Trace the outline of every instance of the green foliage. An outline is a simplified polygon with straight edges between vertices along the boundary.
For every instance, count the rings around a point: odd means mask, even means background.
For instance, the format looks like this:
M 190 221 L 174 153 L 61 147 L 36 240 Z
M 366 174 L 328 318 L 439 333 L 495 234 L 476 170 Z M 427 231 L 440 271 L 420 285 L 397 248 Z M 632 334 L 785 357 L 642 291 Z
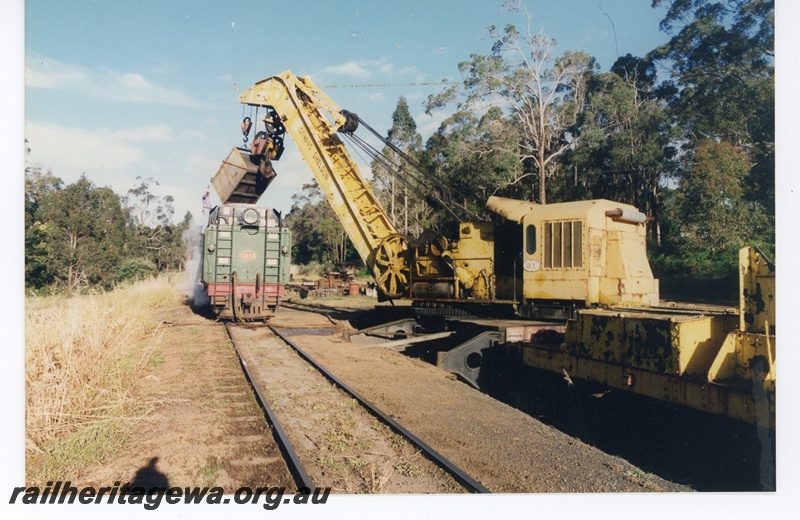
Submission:
M 293 205 L 291 210 L 284 220 L 285 224 L 291 229 L 293 240 L 292 258 L 294 263 L 305 264 L 314 261 L 324 264 L 342 264 L 360 261 L 341 224 L 328 203 L 324 198 L 317 183 L 314 182 L 303 186 L 303 192 L 293 196 Z
M 41 168 L 28 167 L 25 171 L 25 281 L 28 291 L 38 292 L 64 289 L 68 297 L 86 288 L 95 287 L 107 289 L 120 281 L 145 277 L 162 270 L 182 268 L 188 246 L 182 238 L 183 231 L 188 229 L 192 214 L 187 214 L 182 223 L 176 226 L 170 222 L 172 213 L 172 196 L 158 197 L 149 192 L 152 180 L 142 181 L 123 198 L 127 206 L 124 210 L 120 198 L 109 188 L 99 188 L 83 176 L 76 182 L 66 186 L 50 172 L 43 173 Z
M 134 281 L 154 276 L 158 274 L 158 267 L 150 260 L 146 258 L 130 258 L 123 261 L 119 267 L 117 277 L 119 281 Z
M 454 203 L 483 218 L 489 218 L 484 209 L 486 201 L 492 195 L 524 199 L 533 198 L 535 192 L 533 184 L 521 181 L 529 176 L 524 173 L 523 166 L 516 153 L 519 138 L 518 129 L 512 120 L 505 117 L 500 109 L 495 107 L 479 118 L 469 111 L 459 111 L 443 121 L 439 129 L 427 140 L 425 153 L 421 157 L 422 164 L 450 187 Z M 429 218 L 430 227 L 438 230 L 451 238 L 458 238 L 458 221 L 446 211 L 438 211 Z
M 79 180 L 63 189 L 51 191 L 41 197 L 37 212 L 45 226 L 48 269 L 55 279 L 66 288 L 69 297 L 82 287 L 88 285 L 110 288 L 116 281 L 114 274 L 122 259 L 126 236 L 125 219 L 118 196 L 108 188 L 98 188 L 83 175 Z
M 25 283 L 27 289 L 35 289 L 44 287 L 53 282 L 53 276 L 48 267 L 47 226 L 42 222 L 39 208 L 42 198 L 61 187 L 62 181 L 52 175 L 50 171 L 43 173 L 41 168 L 28 166 L 25 170 Z
M 425 228 L 430 227 L 431 207 L 424 201 L 427 189 L 423 181 L 416 173 L 413 166 L 408 164 L 405 157 L 409 157 L 414 161 L 418 161 L 422 145 L 422 140 L 405 98 L 401 96 L 392 115 L 392 125 L 387 134 L 387 139 L 394 148 L 385 145 L 380 156 L 373 160 L 371 167 L 376 195 L 381 203 L 385 207 L 394 226 L 403 234 L 419 235 Z
M 669 68 L 671 75 L 659 88 L 660 95 L 668 102 L 684 147 L 690 150 L 706 139 L 728 142 L 742 150 L 748 157 L 751 167 L 744 181 L 748 188 L 747 199 L 763 207 L 768 215 L 774 214 L 774 12 L 774 2 L 765 0 L 653 0 L 653 6 L 667 5 L 668 11 L 661 28 L 673 34 L 669 42 L 651 52 L 652 59 Z
M 573 132 L 581 136 L 576 146 L 565 155 L 562 166 L 573 175 L 564 175 L 562 182 L 553 183 L 553 198 L 571 200 L 586 198 L 604 198 L 631 204 L 650 215 L 659 216 L 658 190 L 664 179 L 670 163 L 669 124 L 664 103 L 653 96 L 654 67 L 651 62 L 633 57 L 629 54 L 617 61 L 610 72 L 593 77 L 587 84 L 586 107 Z
M 770 0 L 652 0 L 653 7 L 667 7 L 661 26 L 671 39 L 643 57 L 624 55 L 604 74 L 589 54 L 568 50 L 556 56 L 554 41 L 543 33 L 530 33 L 531 17 L 520 0 L 508 0 L 504 6 L 523 17 L 527 24 L 488 27 L 492 48 L 457 65 L 464 81 L 427 98 L 426 112 L 447 108 L 453 111 L 423 145 L 406 98 L 398 99 L 387 139 L 450 188 L 450 210 L 458 207 L 481 218 L 489 218 L 483 207 L 491 195 L 537 201 L 603 198 L 630 203 L 657 220 L 650 227 L 654 270 L 665 276 L 719 277 L 735 268 L 738 247 L 757 243 L 766 251 L 774 250 L 775 191 L 774 114 L 774 2 Z M 154 195 L 155 180 L 141 178 L 120 202 L 108 188 L 97 188 L 84 178 L 66 188 L 52 173 L 26 168 L 25 218 L 26 286 L 34 290 L 58 282 L 70 291 L 88 285 L 104 286 L 151 270 L 180 269 L 189 244 L 182 238 L 190 219 L 174 225 L 171 197 Z M 302 264 L 362 264 L 336 216 L 315 183 L 303 187 L 285 221 L 293 233 L 293 261 Z M 391 163 L 373 162 L 373 188 L 398 229 L 413 236 L 430 227 L 454 239 L 458 221 L 453 213 L 424 204 L 425 184 L 401 173 L 399 181 L 388 172 L 402 162 L 394 149 L 383 150 Z
M 768 225 L 761 208 L 745 199 L 743 182 L 750 168 L 747 156 L 740 150 L 728 143 L 720 143 L 706 140 L 701 142 L 695 151 L 687 172 L 681 179 L 676 192 L 676 209 L 679 225 L 680 239 L 688 249 L 714 256 L 731 249 L 737 249 L 749 240 L 757 240 Z
M 738 253 L 739 247 L 732 247 L 714 254 L 706 250 L 696 249 L 675 250 L 668 248 L 653 248 L 650 255 L 651 265 L 657 277 L 685 275 L 707 278 L 719 278 L 730 277 L 736 273 L 738 265 Z
M 172 219 L 174 212 L 172 195 L 162 197 L 154 194 L 152 188 L 159 185 L 153 178 L 145 179 L 137 177 L 138 184 L 129 190 L 121 199 L 129 218 L 130 239 L 127 250 L 132 255 L 145 257 L 155 264 L 160 271 L 182 269 L 188 253 L 187 245 L 182 239 L 183 234 L 188 228 L 192 217 L 188 213 L 179 225 L 173 224 Z
M 510 114 L 518 138 L 514 146 L 505 148 L 505 152 L 514 153 L 526 171 L 513 180 L 517 183 L 524 178 L 535 180 L 537 202 L 547 203 L 547 182 L 558 173 L 557 161 L 565 152 L 574 147 L 578 135 L 571 131 L 583 112 L 588 82 L 599 68 L 594 58 L 584 52 L 565 51 L 560 57 L 555 55 L 556 41 L 542 33 L 522 33 L 511 23 L 502 31 L 492 24 L 488 29 L 490 38 L 494 40 L 491 55 L 474 55 L 458 65 L 463 78 L 463 98 L 457 109 L 482 112 L 488 104 L 501 107 Z M 429 111 L 458 98 L 458 92 L 452 88 L 439 95 L 429 97 L 425 110 Z M 508 10 L 522 13 L 527 23 L 527 28 L 531 28 L 531 16 L 519 0 L 506 3 Z

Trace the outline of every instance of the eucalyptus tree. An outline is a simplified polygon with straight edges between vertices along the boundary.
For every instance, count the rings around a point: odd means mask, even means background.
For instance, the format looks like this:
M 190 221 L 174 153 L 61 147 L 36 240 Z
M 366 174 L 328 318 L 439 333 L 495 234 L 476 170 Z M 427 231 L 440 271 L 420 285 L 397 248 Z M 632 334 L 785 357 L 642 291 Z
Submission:
M 108 288 L 116 282 L 116 270 L 123 258 L 126 238 L 126 218 L 118 196 L 108 187 L 99 188 L 82 175 L 77 181 L 63 188 L 49 192 L 40 199 L 40 209 L 47 236 L 48 268 L 56 280 L 64 286 L 69 298 L 86 285 L 95 285 Z
M 658 197 L 666 179 L 674 152 L 670 141 L 671 131 L 665 103 L 655 96 L 655 66 L 651 61 L 628 54 L 617 61 L 610 72 L 598 75 L 589 81 L 585 109 L 577 123 L 575 133 L 579 133 L 581 140 L 561 163 L 573 175 L 565 175 L 560 184 L 563 198 L 571 199 L 590 198 L 606 198 L 634 205 L 649 215 L 658 216 L 659 204 Z
M 751 165 L 748 174 L 743 180 L 748 189 L 743 196 L 762 205 L 769 214 L 774 213 L 774 73 L 774 1 L 767 0 L 653 0 L 653 7 L 667 7 L 667 13 L 661 24 L 661 29 L 673 35 L 669 41 L 652 52 L 651 56 L 669 75 L 660 88 L 661 95 L 668 101 L 685 148 L 691 150 L 707 139 L 728 143 L 745 153 Z
M 750 169 L 749 159 L 741 149 L 728 143 L 705 140 L 700 142 L 693 152 L 690 171 L 681 179 L 676 191 L 678 220 L 681 239 L 689 249 L 694 251 L 703 250 L 712 255 L 717 255 L 733 249 L 738 249 L 741 245 L 754 239 L 759 227 L 763 227 L 763 213 L 753 210 L 752 203 L 746 200 L 743 181 Z
M 63 182 L 52 174 L 50 170 L 44 171 L 40 166 L 27 166 L 25 170 L 25 216 L 24 220 L 25 230 L 25 288 L 38 289 L 43 288 L 53 280 L 53 273 L 48 269 L 47 228 L 44 222 L 40 208 L 42 199 L 59 189 L 63 188 Z
M 388 209 L 389 215 L 395 227 L 403 233 L 418 235 L 426 225 L 426 221 L 430 214 L 430 209 L 420 197 L 414 195 L 424 188 L 411 177 L 402 173 L 406 161 L 397 150 L 417 161 L 422 148 L 422 136 L 418 133 L 416 123 L 411 115 L 406 98 L 401 96 L 392 115 L 392 125 L 387 134 L 387 140 L 397 149 L 385 145 L 379 156 L 371 162 L 372 175 L 378 188 L 378 195 L 381 201 Z
M 293 246 L 292 259 L 299 264 L 307 264 L 314 261 L 326 264 L 346 264 L 358 257 L 343 227 L 322 192 L 316 181 L 303 185 L 301 192 L 292 196 L 293 204 L 289 214 L 285 218 L 286 225 L 291 229 Z
M 462 88 L 455 86 L 428 98 L 427 110 L 432 111 L 460 98 L 459 108 L 482 113 L 492 106 L 500 107 L 512 116 L 518 129 L 520 139 L 510 151 L 516 154 L 521 163 L 531 167 L 522 177 L 536 178 L 537 202 L 547 203 L 547 181 L 556 174 L 555 160 L 576 144 L 578 136 L 570 132 L 583 109 L 587 83 L 598 67 L 594 59 L 588 53 L 568 51 L 556 56 L 556 41 L 541 32 L 535 34 L 531 29 L 531 16 L 520 0 L 506 2 L 509 11 L 521 13 L 526 23 L 526 29 L 521 33 L 515 25 L 509 24 L 502 31 L 492 24 L 488 28 L 489 35 L 494 41 L 491 53 L 487 55 L 473 54 L 470 60 L 459 63 L 459 69 L 464 79 Z

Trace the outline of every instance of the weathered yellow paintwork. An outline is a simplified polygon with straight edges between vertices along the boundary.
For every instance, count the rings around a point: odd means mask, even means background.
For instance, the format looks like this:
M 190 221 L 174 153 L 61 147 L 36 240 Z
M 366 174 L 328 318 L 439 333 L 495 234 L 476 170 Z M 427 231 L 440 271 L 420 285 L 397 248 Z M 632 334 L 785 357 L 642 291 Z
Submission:
M 346 114 L 308 78 L 299 78 L 288 71 L 259 82 L 240 94 L 240 103 L 274 109 L 293 139 L 355 247 L 385 295 L 438 302 L 462 301 L 532 305 L 553 301 L 583 309 L 567 322 L 562 345 L 523 344 L 523 363 L 595 382 L 750 422 L 774 426 L 775 369 L 775 266 L 755 250 L 743 250 L 740 259 L 741 302 L 739 312 L 715 311 L 659 307 L 659 289 L 646 256 L 645 216 L 632 206 L 605 200 L 594 200 L 543 205 L 491 196 L 486 207 L 514 224 L 514 236 L 504 236 L 492 222 L 462 223 L 458 241 L 450 244 L 440 236 L 412 241 L 398 232 L 336 133 L 349 122 Z
M 745 381 L 761 383 L 766 391 L 774 393 L 776 377 L 775 298 L 775 265 L 755 248 L 743 248 L 739 254 L 739 267 L 740 297 L 738 329 L 731 331 L 726 338 L 708 374 L 709 380 L 722 381 Z
M 408 242 L 400 236 L 336 132 L 347 122 L 341 108 L 313 83 L 310 78 L 299 78 L 289 70 L 278 75 L 261 81 L 241 93 L 239 99 L 242 104 L 273 108 L 279 115 L 285 127 L 312 171 L 320 187 L 366 266 L 370 269 L 387 296 L 396 297 L 403 295 L 408 285 L 408 268 L 403 258 Z
M 523 248 L 523 300 L 564 300 L 582 302 L 584 306 L 629 304 L 644 305 L 657 305 L 659 297 L 658 281 L 654 279 L 646 254 L 645 218 L 635 207 L 602 199 L 542 205 L 498 197 L 489 197 L 487 208 L 507 219 L 521 224 L 525 242 Z M 617 210 L 642 217 L 633 223 L 631 219 L 610 217 L 606 214 Z
M 608 362 L 669 375 L 699 377 L 705 377 L 729 331 L 736 327 L 739 318 L 734 314 L 674 314 L 640 311 L 632 312 L 622 309 L 601 310 L 594 309 L 580 312 L 576 319 L 568 323 L 564 341 L 571 348 L 571 353 L 579 357 L 599 359 Z
M 572 378 L 588 380 L 654 398 L 760 425 L 775 428 L 775 365 L 774 306 L 775 267 L 753 247 L 740 250 L 740 310 L 733 309 L 663 306 L 628 308 L 588 309 L 579 311 L 576 318 L 568 321 L 562 345 L 543 345 L 530 342 L 523 345 L 523 364 L 559 373 L 565 371 Z

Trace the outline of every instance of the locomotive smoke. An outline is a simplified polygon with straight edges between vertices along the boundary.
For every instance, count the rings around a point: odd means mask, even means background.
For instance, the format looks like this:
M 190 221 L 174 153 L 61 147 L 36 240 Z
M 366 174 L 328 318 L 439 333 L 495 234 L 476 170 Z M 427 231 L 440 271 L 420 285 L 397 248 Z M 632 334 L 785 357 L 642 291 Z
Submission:
M 188 228 L 183 235 L 183 240 L 187 244 L 189 257 L 186 263 L 184 289 L 194 308 L 201 308 L 209 305 L 209 300 L 203 289 L 201 281 L 201 276 L 203 264 L 203 257 L 202 253 L 203 241 L 202 226 L 197 224 L 193 218 Z

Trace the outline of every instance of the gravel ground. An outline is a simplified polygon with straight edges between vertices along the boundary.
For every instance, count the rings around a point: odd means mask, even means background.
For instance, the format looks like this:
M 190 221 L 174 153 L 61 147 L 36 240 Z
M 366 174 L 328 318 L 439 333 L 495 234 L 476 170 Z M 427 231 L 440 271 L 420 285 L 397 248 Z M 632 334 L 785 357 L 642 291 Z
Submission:
M 601 452 L 467 386 L 440 369 L 385 348 L 358 345 L 344 340 L 341 334 L 349 325 L 339 320 L 352 311 L 375 303 L 366 297 L 310 303 L 318 312 L 303 312 L 287 304 L 269 323 L 274 326 L 306 329 L 293 332 L 292 339 L 336 375 L 495 493 L 574 493 L 691 491 L 641 470 L 622 459 Z M 89 468 L 72 482 L 105 486 L 117 480 L 132 481 L 143 474 L 179 486 L 220 485 L 229 493 L 241 486 L 292 486 L 267 426 L 238 367 L 238 360 L 221 324 L 195 314 L 187 306 L 173 309 L 158 317 L 169 324 L 161 354 L 165 361 L 143 377 L 138 396 L 150 409 L 131 432 L 126 446 L 113 456 Z M 412 477 L 395 487 L 376 487 L 374 491 L 394 493 L 450 492 L 448 483 L 422 489 Z M 303 392 L 303 399 L 312 406 L 316 399 L 313 388 Z M 343 438 L 329 435 L 332 443 L 341 443 Z M 365 492 L 353 486 L 349 492 Z M 294 413 L 306 413 L 299 406 Z

